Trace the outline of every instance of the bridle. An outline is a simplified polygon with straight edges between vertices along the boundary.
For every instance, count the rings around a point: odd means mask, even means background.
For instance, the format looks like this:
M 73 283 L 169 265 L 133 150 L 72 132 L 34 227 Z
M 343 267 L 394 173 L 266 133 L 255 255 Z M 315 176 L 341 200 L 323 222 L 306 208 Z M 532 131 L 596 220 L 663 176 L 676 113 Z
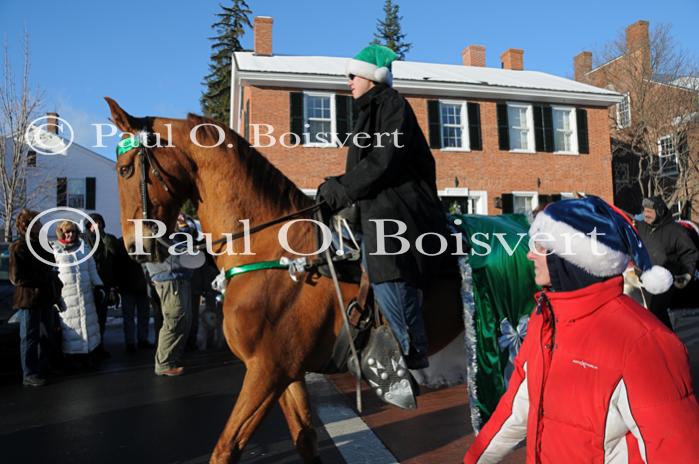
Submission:
M 148 207 L 150 203 L 147 190 L 148 178 L 148 170 L 150 169 L 155 179 L 164 191 L 174 196 L 164 179 L 161 171 L 158 167 L 148 142 L 154 136 L 149 129 L 138 133 L 138 137 L 132 137 L 122 140 L 117 147 L 117 158 L 132 149 L 138 148 L 137 156 L 140 160 L 140 197 L 143 220 L 150 220 Z M 326 201 L 320 201 L 311 206 L 292 213 L 252 227 L 245 231 L 241 231 L 211 242 L 211 246 L 224 243 L 229 240 L 235 240 L 243 237 L 247 234 L 252 234 L 277 224 L 302 216 L 320 209 Z M 204 250 L 208 246 L 205 242 L 194 246 L 194 250 Z M 133 173 L 133 168 L 123 173 L 118 173 L 125 178 L 129 178 Z M 173 245 L 162 238 L 158 237 L 158 242 L 167 247 Z M 152 118 L 146 116 L 147 128 L 151 125 Z

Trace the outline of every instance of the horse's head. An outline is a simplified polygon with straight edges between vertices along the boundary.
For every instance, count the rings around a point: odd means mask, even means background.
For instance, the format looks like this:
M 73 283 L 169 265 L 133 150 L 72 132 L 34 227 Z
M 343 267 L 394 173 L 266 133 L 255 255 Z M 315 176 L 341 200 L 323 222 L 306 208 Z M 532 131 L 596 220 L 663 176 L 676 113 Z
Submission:
M 152 117 L 139 118 L 131 116 L 109 97 L 104 97 L 110 108 L 113 122 L 124 133 L 116 165 L 120 203 L 120 215 L 125 246 L 133 259 L 140 262 L 158 260 L 156 241 L 152 236 L 158 231 L 157 220 L 166 227 L 165 238 L 173 230 L 177 216 L 184 202 L 195 197 L 196 190 L 193 179 L 196 168 L 192 160 L 185 151 L 186 145 L 181 135 L 183 121 Z M 181 147 L 176 143 L 182 142 Z

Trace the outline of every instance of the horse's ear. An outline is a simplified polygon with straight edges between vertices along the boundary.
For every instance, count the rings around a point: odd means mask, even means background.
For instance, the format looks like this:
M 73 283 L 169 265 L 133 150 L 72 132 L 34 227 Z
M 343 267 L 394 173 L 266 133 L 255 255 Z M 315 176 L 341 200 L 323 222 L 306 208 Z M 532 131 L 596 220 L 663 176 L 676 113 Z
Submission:
M 135 133 L 144 128 L 143 127 L 142 119 L 134 117 L 130 115 L 118 105 L 118 103 L 109 97 L 104 97 L 108 104 L 112 115 L 111 119 L 122 132 Z

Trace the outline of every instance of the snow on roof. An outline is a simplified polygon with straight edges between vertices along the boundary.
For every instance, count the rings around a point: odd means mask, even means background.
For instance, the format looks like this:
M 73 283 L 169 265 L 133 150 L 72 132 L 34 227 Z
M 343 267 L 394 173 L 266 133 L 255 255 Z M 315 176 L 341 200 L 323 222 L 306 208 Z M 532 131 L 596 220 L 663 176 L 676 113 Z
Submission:
M 408 81 L 457 83 L 476 85 L 571 92 L 589 93 L 614 96 L 616 92 L 538 71 L 520 71 L 483 67 L 403 61 L 398 61 L 393 64 L 394 81 Z M 255 55 L 251 52 L 236 52 L 235 56 L 238 70 L 252 72 L 326 75 L 331 76 L 344 76 L 347 58 L 320 56 L 292 56 L 284 55 L 262 56 Z
M 681 77 L 671 82 L 671 84 L 678 86 L 687 88 L 693 90 L 699 91 L 699 77 L 685 76 L 687 77 Z

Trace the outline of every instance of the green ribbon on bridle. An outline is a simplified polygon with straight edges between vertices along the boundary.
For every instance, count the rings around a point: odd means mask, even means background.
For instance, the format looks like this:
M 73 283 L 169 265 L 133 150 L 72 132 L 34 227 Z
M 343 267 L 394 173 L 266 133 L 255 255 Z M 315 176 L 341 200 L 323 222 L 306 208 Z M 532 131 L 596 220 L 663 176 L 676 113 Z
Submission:
M 126 138 L 121 140 L 117 145 L 116 149 L 116 153 L 117 157 L 122 155 L 135 148 L 140 147 L 140 138 L 133 136 Z

